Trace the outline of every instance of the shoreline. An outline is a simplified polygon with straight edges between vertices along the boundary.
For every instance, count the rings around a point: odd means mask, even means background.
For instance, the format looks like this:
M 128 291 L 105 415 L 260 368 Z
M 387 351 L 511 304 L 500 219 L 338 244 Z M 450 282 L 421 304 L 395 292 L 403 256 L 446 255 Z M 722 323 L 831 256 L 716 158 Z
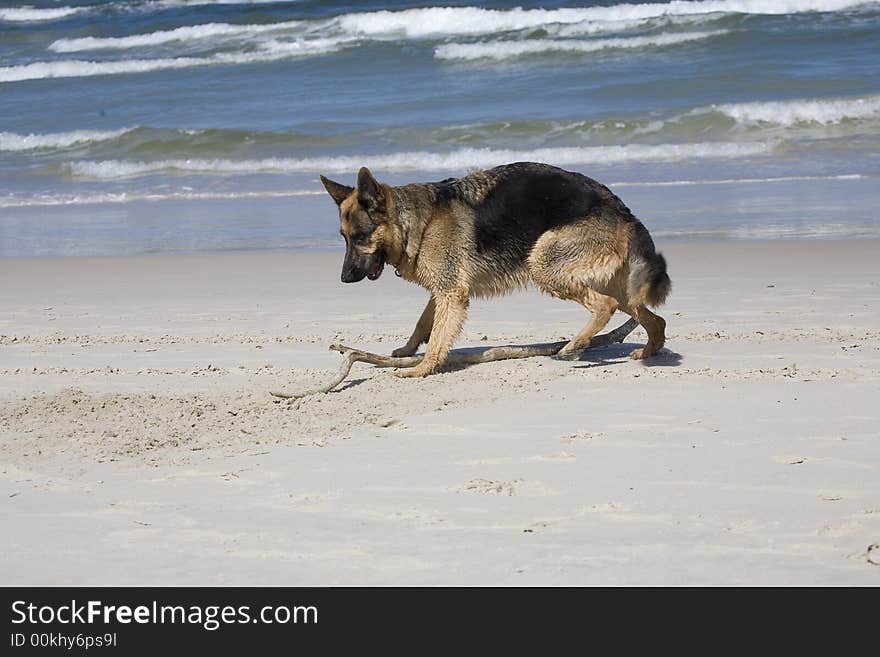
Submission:
M 0 257 L 72 256 L 76 257 L 166 254 L 290 252 L 331 249 L 339 243 L 337 208 L 325 193 L 306 196 L 201 200 L 136 201 L 117 205 L 5 208 L 0 226 Z M 880 239 L 880 219 L 877 215 L 876 179 L 866 176 L 855 179 L 781 180 L 769 185 L 735 182 L 713 188 L 706 185 L 612 188 L 649 229 L 656 242 L 690 242 L 840 239 Z M 414 177 L 394 178 L 390 182 L 411 181 Z M 595 177 L 602 182 L 610 177 L 597 172 Z
M 86 261 L 90 260 L 107 261 L 136 259 L 217 257 L 286 256 L 302 254 L 311 254 L 334 257 L 344 253 L 344 245 L 340 244 L 334 247 L 329 245 L 296 247 L 237 249 L 232 248 L 207 251 L 186 251 L 96 255 L 1 255 L 0 261 L 20 262 L 25 261 Z M 765 245 L 810 244 L 815 243 L 848 245 L 867 242 L 876 242 L 880 245 L 880 234 L 861 237 L 842 236 L 740 237 L 659 237 L 655 239 L 658 250 L 662 251 L 666 244 L 686 247 L 691 246 L 722 247 L 726 245 Z

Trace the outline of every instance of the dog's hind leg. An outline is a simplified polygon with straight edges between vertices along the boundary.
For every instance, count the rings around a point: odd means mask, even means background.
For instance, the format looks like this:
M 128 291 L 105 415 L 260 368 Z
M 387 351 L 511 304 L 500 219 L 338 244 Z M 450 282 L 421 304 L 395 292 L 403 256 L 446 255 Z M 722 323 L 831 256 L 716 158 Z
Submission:
M 529 272 L 532 279 L 541 290 L 557 298 L 575 301 L 585 306 L 593 315 L 591 320 L 555 357 L 561 359 L 576 359 L 583 350 L 589 346 L 591 338 L 604 328 L 618 307 L 618 299 L 611 295 L 610 290 L 619 287 L 618 281 L 625 267 L 625 241 L 617 238 L 617 234 L 598 223 L 587 218 L 566 227 L 546 232 L 536 243 L 529 256 Z
M 631 358 L 636 359 L 645 359 L 654 355 L 665 343 L 665 331 L 666 323 L 663 318 L 655 314 L 642 305 L 633 308 L 626 311 L 632 316 L 644 327 L 648 335 L 648 342 L 644 348 L 634 350 L 631 354 Z
M 431 333 L 435 312 L 435 302 L 433 296 L 428 302 L 419 319 L 409 340 L 403 347 L 396 349 L 391 353 L 392 357 L 404 357 L 414 355 L 418 349 L 420 345 L 428 341 Z
M 395 374 L 401 377 L 424 377 L 437 371 L 443 364 L 455 340 L 459 335 L 465 320 L 469 301 L 469 296 L 467 290 L 456 290 L 448 292 L 434 294 L 435 309 L 434 320 L 424 358 L 417 366 L 409 369 L 398 370 Z
M 607 325 L 618 306 L 617 300 L 611 297 L 597 292 L 588 288 L 584 298 L 580 301 L 592 314 L 591 319 L 580 332 L 552 358 L 563 360 L 576 360 L 582 352 L 590 346 L 590 340 Z

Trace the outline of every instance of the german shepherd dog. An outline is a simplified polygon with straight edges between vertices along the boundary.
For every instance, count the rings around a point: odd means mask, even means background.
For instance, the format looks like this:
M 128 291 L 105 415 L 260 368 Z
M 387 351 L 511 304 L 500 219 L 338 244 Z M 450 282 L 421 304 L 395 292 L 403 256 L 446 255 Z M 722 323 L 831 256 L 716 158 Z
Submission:
M 379 183 L 366 167 L 360 169 L 354 189 L 321 176 L 324 186 L 339 207 L 340 231 L 347 245 L 340 279 L 346 283 L 378 279 L 387 263 L 402 277 L 429 290 L 431 296 L 408 342 L 391 355 L 412 356 L 427 341 L 424 359 L 414 368 L 397 370 L 398 377 L 424 377 L 440 369 L 463 326 L 470 297 L 504 294 L 531 282 L 554 297 L 576 301 L 593 313 L 590 321 L 556 356 L 563 359 L 576 359 L 619 308 L 633 317 L 647 330 L 647 345 L 632 352 L 632 359 L 651 358 L 665 343 L 665 321 L 647 308 L 663 304 L 671 287 L 664 257 L 657 252 L 648 230 L 607 187 L 583 175 L 544 164 L 514 163 L 437 182 L 392 186 Z

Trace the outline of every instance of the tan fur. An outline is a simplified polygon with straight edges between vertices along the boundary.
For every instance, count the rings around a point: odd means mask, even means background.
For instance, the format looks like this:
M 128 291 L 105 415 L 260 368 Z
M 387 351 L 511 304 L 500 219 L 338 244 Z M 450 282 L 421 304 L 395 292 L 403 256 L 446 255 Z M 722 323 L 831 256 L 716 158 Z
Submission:
M 435 313 L 435 304 L 433 296 L 428 302 L 424 310 L 417 323 L 412 335 L 403 347 L 396 349 L 392 352 L 392 357 L 400 357 L 411 356 L 415 354 L 420 346 L 428 340 L 431 334 Z
M 589 347 L 589 339 L 603 329 L 618 308 L 636 319 L 644 326 L 650 337 L 646 348 L 634 350 L 631 355 L 634 359 L 649 358 L 665 343 L 665 320 L 647 310 L 643 289 L 639 297 L 631 298 L 628 293 L 629 255 L 633 232 L 631 224 L 620 222 L 611 230 L 604 224 L 586 219 L 546 233 L 538 240 L 529 257 L 529 268 L 532 279 L 541 290 L 557 298 L 577 301 L 589 309 L 593 316 L 578 335 L 560 351 L 560 358 L 572 357 Z
M 467 290 L 463 288 L 439 294 L 435 298 L 435 314 L 434 323 L 423 360 L 416 367 L 405 370 L 399 370 L 396 374 L 402 377 L 421 377 L 429 375 L 441 367 L 452 345 L 459 335 L 465 320 L 469 299 Z
M 538 240 L 529 257 L 529 270 L 533 281 L 544 291 L 558 298 L 580 301 L 584 296 L 585 287 L 608 294 L 615 290 L 614 277 L 626 267 L 629 243 L 627 226 L 620 227 L 615 231 L 601 234 L 588 218 L 582 221 L 546 233 Z
M 618 300 L 600 293 L 588 288 L 580 301 L 592 314 L 592 318 L 577 336 L 557 354 L 563 358 L 577 355 L 580 351 L 589 348 L 591 339 L 605 327 L 618 307 Z
M 642 349 L 636 349 L 631 354 L 632 359 L 644 359 L 653 356 L 658 350 L 664 346 L 665 340 L 665 329 L 666 323 L 664 319 L 653 313 L 643 305 L 638 305 L 629 312 L 646 330 L 648 334 L 648 344 Z
M 351 216 L 359 207 L 357 196 L 356 192 L 352 192 L 339 206 L 342 228 L 344 232 L 350 232 L 352 229 Z

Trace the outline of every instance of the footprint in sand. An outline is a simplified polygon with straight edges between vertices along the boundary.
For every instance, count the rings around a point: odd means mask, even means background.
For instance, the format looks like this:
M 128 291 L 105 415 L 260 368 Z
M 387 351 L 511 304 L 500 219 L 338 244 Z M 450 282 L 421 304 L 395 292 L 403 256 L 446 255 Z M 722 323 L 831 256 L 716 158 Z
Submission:
M 538 482 L 521 479 L 517 479 L 506 481 L 493 480 L 481 478 L 475 478 L 462 485 L 453 489 L 457 492 L 492 494 L 504 496 L 514 496 L 537 497 L 557 495 L 557 491 Z
M 487 494 L 495 494 L 507 496 L 512 496 L 516 490 L 516 485 L 523 480 L 517 479 L 510 481 L 500 481 L 478 478 L 470 480 L 458 489 L 461 492 L 473 492 Z
M 572 461 L 577 458 L 575 454 L 568 452 L 560 452 L 558 453 L 542 454 L 531 457 L 530 460 L 535 461 L 553 461 L 557 462 Z
M 601 432 L 594 433 L 586 432 L 579 432 L 567 435 L 560 437 L 560 442 L 567 444 L 575 444 L 587 442 L 606 436 Z

